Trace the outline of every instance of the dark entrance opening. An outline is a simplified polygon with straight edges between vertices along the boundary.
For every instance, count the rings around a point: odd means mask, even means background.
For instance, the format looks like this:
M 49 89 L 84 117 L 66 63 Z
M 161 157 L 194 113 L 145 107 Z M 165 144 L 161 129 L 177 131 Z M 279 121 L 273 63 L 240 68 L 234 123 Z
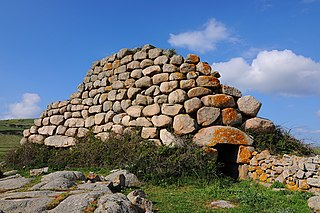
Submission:
M 217 161 L 222 163 L 223 164 L 222 171 L 224 174 L 233 178 L 237 178 L 239 177 L 239 173 L 238 168 L 239 164 L 237 162 L 237 158 L 239 149 L 239 145 L 229 144 L 218 144 L 213 147 L 213 148 L 217 149 L 218 153 L 218 157 Z

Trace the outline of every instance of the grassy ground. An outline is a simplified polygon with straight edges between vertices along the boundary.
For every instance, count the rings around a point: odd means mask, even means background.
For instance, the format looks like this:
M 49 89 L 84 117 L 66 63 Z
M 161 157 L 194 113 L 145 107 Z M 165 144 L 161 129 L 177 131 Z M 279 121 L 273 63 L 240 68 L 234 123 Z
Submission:
M 12 135 L 0 134 L 0 161 L 2 161 L 4 156 L 7 151 L 16 146 L 19 145 L 20 140 L 22 136 L 18 135 Z
M 314 148 L 316 154 L 320 155 L 320 147 L 316 147 L 318 148 Z
M 5 134 L 18 135 L 23 133 L 21 132 L 25 129 L 30 128 L 33 124 L 33 119 L 12 119 L 10 120 L 0 120 L 0 134 Z
M 142 187 L 148 195 L 150 200 L 154 203 L 154 209 L 160 212 L 172 213 L 181 212 L 232 212 L 236 213 L 255 212 L 300 212 L 309 212 L 307 204 L 307 199 L 311 196 L 309 193 L 289 191 L 274 191 L 258 184 L 253 182 L 247 181 L 234 182 L 221 179 L 207 185 L 207 184 L 201 186 L 190 183 L 184 186 L 164 186 L 146 185 Z M 210 202 L 221 199 L 233 202 L 238 207 L 231 209 L 214 209 L 210 206 Z

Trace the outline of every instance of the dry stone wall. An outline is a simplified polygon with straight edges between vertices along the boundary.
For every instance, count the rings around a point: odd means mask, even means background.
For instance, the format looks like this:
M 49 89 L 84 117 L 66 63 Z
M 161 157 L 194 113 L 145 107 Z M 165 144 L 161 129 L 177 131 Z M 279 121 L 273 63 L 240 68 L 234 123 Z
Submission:
M 107 140 L 110 131 L 121 134 L 136 127 L 141 127 L 141 136 L 158 144 L 174 146 L 180 145 L 180 141 L 177 136 L 189 134 L 194 134 L 194 141 L 199 145 L 213 147 L 217 144 L 233 144 L 243 146 L 237 154 L 242 157 L 250 154 L 253 150 L 253 139 L 236 127 L 242 126 L 247 129 L 266 132 L 273 131 L 274 126 L 271 121 L 256 117 L 262 104 L 251 96 L 242 96 L 242 92 L 233 87 L 220 84 L 219 78 L 220 74 L 212 69 L 208 63 L 202 62 L 197 55 L 189 54 L 185 58 L 170 51 L 154 47 L 150 45 L 146 45 L 141 48 L 131 49 L 122 49 L 117 53 L 93 63 L 82 82 L 78 87 L 78 91 L 72 94 L 69 100 L 51 103 L 38 120 L 34 120 L 34 126 L 24 132 L 24 137 L 20 143 L 38 143 L 58 147 L 66 147 L 74 145 L 77 137 L 84 137 L 91 128 L 95 135 L 103 140 Z M 240 154 L 241 149 L 245 154 Z
M 252 153 L 254 155 L 247 166 L 248 176 L 253 179 L 261 181 L 266 182 L 272 183 L 276 181 L 280 182 L 286 185 L 290 189 L 298 189 L 316 191 L 320 192 L 320 157 L 319 155 L 311 157 L 302 157 L 286 155 L 280 156 L 273 156 L 266 150 L 260 153 Z

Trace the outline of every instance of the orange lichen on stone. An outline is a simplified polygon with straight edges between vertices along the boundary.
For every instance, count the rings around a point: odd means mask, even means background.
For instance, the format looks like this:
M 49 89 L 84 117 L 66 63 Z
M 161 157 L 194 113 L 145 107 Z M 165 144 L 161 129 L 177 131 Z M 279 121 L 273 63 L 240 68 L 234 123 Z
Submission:
M 308 183 L 307 184 L 307 180 L 299 180 L 299 188 L 303 190 L 308 190 L 310 187 Z
M 252 175 L 252 179 L 256 180 L 259 179 L 259 175 L 255 172 L 253 172 Z
M 119 60 L 115 60 L 112 64 L 112 68 L 114 69 L 120 67 L 121 63 L 121 61 Z
M 197 71 L 205 75 L 210 75 L 211 71 L 212 70 L 210 65 L 206 62 L 199 62 L 196 67 Z
M 105 91 L 111 91 L 112 90 L 112 86 L 106 86 L 105 89 Z
M 242 122 L 242 118 L 241 114 L 237 112 L 234 108 L 227 108 L 222 110 L 222 120 L 223 124 L 228 125 L 232 125 L 230 126 L 234 125 L 239 124 Z
M 248 146 L 241 146 L 243 145 L 239 146 L 239 149 L 237 159 L 237 163 L 250 163 L 250 159 L 252 158 L 252 152 L 254 151 L 254 147 Z
M 199 76 L 196 81 L 198 86 L 211 87 L 218 87 L 220 86 L 220 82 L 219 79 L 211 75 L 209 76 Z
M 290 190 L 293 190 L 298 191 L 299 189 L 299 187 L 295 184 L 293 182 L 293 186 L 291 183 L 287 183 L 289 184 L 286 184 L 286 188 Z
M 245 136 L 242 132 L 232 129 L 225 129 L 219 128 L 221 129 L 216 129 L 212 138 L 211 139 L 211 143 L 208 143 L 213 146 L 218 143 L 236 144 L 237 145 L 243 144 L 247 144 L 247 140 Z
M 259 166 L 256 170 L 257 175 L 259 175 L 260 176 L 263 172 Z
M 112 67 L 112 63 L 106 63 L 104 67 L 103 68 L 104 72 L 106 70 L 111 70 L 113 66 Z
M 189 60 L 186 62 L 191 63 L 195 64 L 198 63 L 200 59 L 199 56 L 198 56 L 194 54 L 188 54 L 187 59 Z
M 264 183 L 267 179 L 268 178 L 266 173 L 262 173 L 259 178 L 261 182 L 262 180 Z
M 227 95 L 223 94 L 217 94 L 213 95 L 208 95 L 201 98 L 201 100 L 204 104 L 206 106 L 210 106 L 220 108 L 231 108 L 236 106 L 235 102 L 232 96 Z

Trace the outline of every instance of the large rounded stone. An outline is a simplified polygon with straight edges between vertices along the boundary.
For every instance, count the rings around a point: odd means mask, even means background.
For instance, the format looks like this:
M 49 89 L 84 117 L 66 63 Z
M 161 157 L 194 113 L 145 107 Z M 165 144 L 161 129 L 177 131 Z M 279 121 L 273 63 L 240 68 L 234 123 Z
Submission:
M 248 119 L 243 125 L 245 130 L 248 131 L 252 131 L 258 133 L 271 133 L 275 130 L 275 126 L 273 122 L 267 119 L 256 117 L 254 118 Z
M 215 88 L 220 86 L 220 82 L 219 79 L 213 76 L 199 76 L 196 80 L 197 86 L 210 87 L 215 87 Z
M 205 106 L 214 107 L 222 108 L 235 107 L 236 105 L 233 97 L 228 95 L 222 94 L 218 94 L 214 95 L 208 95 L 201 98 L 201 100 Z
M 161 71 L 161 70 L 160 66 L 156 65 L 154 66 L 150 66 L 144 69 L 142 72 L 145 76 L 148 75 L 153 75 L 157 73 L 160 73 Z
M 161 108 L 162 115 L 163 114 L 171 116 L 174 116 L 181 112 L 181 111 L 183 107 L 182 105 L 178 104 L 172 104 L 174 105 L 168 104 L 163 104 Z
M 167 94 L 171 92 L 178 87 L 178 81 L 171 81 L 169 82 L 162 82 L 160 85 L 160 91 L 163 93 Z
M 61 147 L 67 147 L 75 145 L 76 140 L 74 138 L 66 136 L 56 135 L 55 136 L 51 136 L 47 138 L 44 140 L 44 144 L 48 146 Z
M 50 123 L 54 125 L 58 125 L 57 126 L 61 124 L 61 122 L 62 124 L 64 120 L 64 116 L 62 115 L 54 115 L 50 117 Z
M 188 97 L 190 98 L 197 97 L 201 97 L 206 95 L 210 95 L 213 94 L 213 91 L 207 88 L 201 87 L 197 87 L 190 89 L 188 92 Z
M 308 205 L 312 212 L 316 213 L 320 212 L 320 196 L 314 196 L 308 199 Z
M 181 114 L 174 117 L 173 126 L 173 127 L 175 134 L 179 135 L 183 135 L 188 134 L 193 132 L 197 129 L 197 125 L 195 120 L 188 115 L 186 114 Z
M 134 117 L 140 117 L 141 115 L 141 111 L 142 113 L 143 106 L 131 106 L 126 110 L 128 111 L 126 111 L 129 116 Z
M 212 126 L 210 127 L 204 128 L 200 130 L 199 131 L 193 138 L 194 142 L 201 146 L 208 146 L 212 147 L 216 145 L 217 144 L 224 144 L 245 145 L 252 145 L 253 141 L 253 139 L 249 136 L 237 128 L 225 126 Z
M 153 116 L 151 120 L 154 126 L 159 127 L 164 127 L 169 126 L 172 122 L 172 118 L 168 116 L 164 115 L 160 115 L 158 116 Z
M 160 108 L 159 104 L 151 104 L 153 105 L 149 105 L 145 107 L 142 111 L 143 115 L 149 117 L 156 115 L 160 113 Z
M 238 99 L 237 103 L 240 111 L 247 115 L 255 117 L 258 113 L 260 109 L 262 104 L 257 100 L 253 97 L 248 95 L 249 96 L 245 96 Z
M 233 108 L 226 108 L 222 110 L 222 122 L 224 125 L 231 126 L 238 125 L 242 123 L 242 117 L 241 113 L 237 112 L 238 111 Z
M 196 97 L 193 98 L 188 100 L 184 102 L 184 107 L 186 111 L 186 113 L 191 113 L 195 112 L 200 108 L 202 107 L 202 103 L 200 99 Z
M 187 98 L 187 94 L 184 90 L 180 89 L 178 89 L 174 91 L 169 94 L 168 99 L 169 104 L 183 103 L 188 97 Z
M 197 120 L 198 124 L 204 126 L 208 126 L 215 122 L 218 118 L 220 114 L 220 110 L 219 108 L 211 107 L 201 107 L 197 112 Z
M 152 86 L 152 81 L 150 77 L 146 76 L 143 77 L 135 81 L 135 84 L 137 88 L 145 87 L 149 87 Z
M 160 139 L 163 144 L 167 146 L 174 147 L 178 147 L 182 145 L 182 141 L 181 139 L 176 137 L 176 136 L 165 129 L 161 129 L 160 132 Z
M 206 62 L 199 62 L 196 66 L 196 71 L 197 71 L 205 75 L 209 75 L 211 73 L 211 69 L 212 70 L 210 65 Z

